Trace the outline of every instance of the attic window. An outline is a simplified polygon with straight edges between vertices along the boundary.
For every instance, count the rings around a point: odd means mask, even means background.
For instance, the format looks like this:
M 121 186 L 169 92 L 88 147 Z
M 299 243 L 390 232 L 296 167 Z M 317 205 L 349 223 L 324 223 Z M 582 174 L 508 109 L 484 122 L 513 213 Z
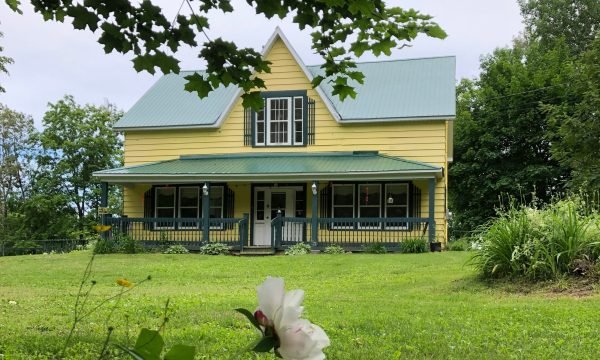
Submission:
M 314 101 L 308 98 L 305 90 L 295 91 L 262 92 L 264 104 L 263 109 L 257 112 L 247 109 L 245 114 L 244 133 L 244 145 L 249 146 L 261 147 L 266 146 L 303 146 L 314 143 Z

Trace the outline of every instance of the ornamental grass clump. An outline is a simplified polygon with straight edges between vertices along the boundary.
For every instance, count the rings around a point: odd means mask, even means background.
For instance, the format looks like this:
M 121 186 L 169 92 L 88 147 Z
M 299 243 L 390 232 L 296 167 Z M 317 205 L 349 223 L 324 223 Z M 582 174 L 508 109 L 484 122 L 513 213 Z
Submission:
M 523 277 L 533 280 L 556 279 L 565 275 L 591 275 L 595 271 L 588 271 L 600 264 L 600 223 L 598 214 L 585 211 L 586 207 L 578 197 L 557 202 L 543 209 L 512 206 L 482 229 L 479 247 L 471 261 L 484 277 L 504 277 L 508 276 Z M 582 268 L 589 269 L 582 272 Z

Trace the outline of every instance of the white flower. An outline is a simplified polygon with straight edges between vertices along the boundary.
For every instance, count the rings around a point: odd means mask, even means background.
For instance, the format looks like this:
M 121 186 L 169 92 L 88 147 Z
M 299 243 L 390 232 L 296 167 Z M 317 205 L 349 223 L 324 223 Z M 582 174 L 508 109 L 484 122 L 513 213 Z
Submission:
M 280 278 L 274 278 L 268 277 L 257 289 L 259 306 L 255 314 L 256 318 L 263 327 L 272 327 L 279 340 L 279 346 L 277 350 L 284 359 L 297 360 L 315 360 L 326 359 L 322 349 L 330 345 L 330 341 L 323 329 L 300 317 L 303 311 L 304 290 L 293 290 L 286 293 L 284 289 L 284 280 Z
M 13 305 L 17 305 L 17 302 L 13 300 L 10 300 L 8 303 L 8 304 Z

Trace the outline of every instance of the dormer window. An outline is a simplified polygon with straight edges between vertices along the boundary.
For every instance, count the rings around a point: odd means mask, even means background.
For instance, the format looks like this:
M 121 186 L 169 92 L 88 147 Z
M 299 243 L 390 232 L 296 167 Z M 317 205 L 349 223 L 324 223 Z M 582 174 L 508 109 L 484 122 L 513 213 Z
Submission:
M 304 146 L 314 143 L 314 100 L 308 98 L 305 91 L 283 91 L 279 92 L 263 92 L 264 108 L 257 112 L 247 109 L 245 113 L 244 145 L 257 147 L 270 146 Z

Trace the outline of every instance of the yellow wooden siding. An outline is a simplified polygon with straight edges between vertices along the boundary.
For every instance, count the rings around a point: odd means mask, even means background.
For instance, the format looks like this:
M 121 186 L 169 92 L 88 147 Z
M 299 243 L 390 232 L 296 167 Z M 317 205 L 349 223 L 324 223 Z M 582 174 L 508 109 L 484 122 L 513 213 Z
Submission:
M 178 158 L 182 154 L 217 154 L 255 152 L 311 152 L 377 150 L 385 154 L 423 162 L 444 167 L 446 174 L 448 153 L 447 142 L 448 130 L 446 121 L 424 121 L 377 123 L 373 124 L 341 124 L 337 123 L 292 56 L 281 40 L 278 40 L 265 58 L 272 62 L 271 73 L 260 75 L 265 81 L 268 91 L 289 90 L 307 90 L 309 96 L 316 101 L 315 108 L 316 144 L 306 147 L 256 148 L 243 146 L 243 109 L 240 98 L 227 118 L 219 129 L 198 129 L 147 131 L 129 131 L 125 132 L 124 153 L 125 166 Z M 445 199 L 446 177 L 437 182 L 436 191 L 436 221 L 440 238 L 445 238 Z M 143 199 L 143 191 L 137 187 L 125 188 L 125 214 L 143 214 L 143 208 L 135 201 Z M 426 182 L 417 182 L 422 192 L 423 203 L 426 208 L 428 195 Z M 246 191 L 236 191 L 236 204 L 239 197 L 245 196 L 249 205 L 249 186 Z M 422 216 L 428 216 L 425 209 Z

